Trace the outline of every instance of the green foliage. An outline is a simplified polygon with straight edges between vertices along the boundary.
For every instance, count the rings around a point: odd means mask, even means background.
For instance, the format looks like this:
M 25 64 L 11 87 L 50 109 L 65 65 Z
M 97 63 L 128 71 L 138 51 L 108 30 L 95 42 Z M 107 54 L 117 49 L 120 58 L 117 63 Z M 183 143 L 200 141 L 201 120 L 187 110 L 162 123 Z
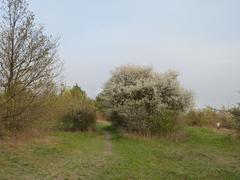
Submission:
M 234 125 L 234 122 L 231 114 L 223 107 L 223 108 L 219 110 L 209 107 L 205 107 L 207 108 L 199 109 L 193 109 L 186 113 L 184 117 L 186 124 L 190 126 L 199 126 L 216 127 L 216 125 L 219 121 L 221 125 L 221 127 L 225 128 L 232 129 Z
M 13 99 L 8 99 L 10 97 L 3 93 L 0 97 L 0 133 L 7 135 L 9 133 L 27 130 L 31 128 L 38 128 L 52 119 L 55 112 L 55 108 L 57 97 L 55 85 L 51 85 L 53 86 L 49 86 L 49 91 L 45 94 L 40 94 L 36 96 L 29 90 L 25 90 L 21 92 L 21 96 L 17 96 Z
M 194 110 L 192 110 L 188 112 L 187 115 L 186 120 L 188 125 L 193 126 L 202 126 L 203 122 L 202 123 L 203 116 L 202 112 Z
M 95 113 L 96 112 L 91 109 L 84 109 L 80 108 L 80 109 L 76 111 L 70 112 L 64 116 L 62 120 L 63 122 L 63 128 L 67 130 L 78 131 L 84 131 L 95 130 L 96 117 Z
M 177 122 L 176 124 L 177 118 L 179 113 L 176 111 L 163 109 L 159 111 L 158 112 L 151 115 L 148 121 L 148 127 L 152 135 L 153 134 L 161 135 L 165 135 L 167 134 L 175 131 L 177 127 Z
M 77 85 L 73 86 L 73 88 L 69 90 L 70 94 L 74 97 L 80 99 L 87 99 L 87 95 L 86 92 L 81 89 L 81 87 L 80 87 L 76 84 Z
M 59 114 L 60 115 L 59 119 L 61 120 L 62 124 L 62 128 L 66 130 L 79 131 L 84 131 L 93 130 L 95 129 L 96 117 L 96 109 L 94 103 L 94 102 L 89 99 L 84 91 L 77 85 L 72 88 L 61 93 L 59 97 L 59 102 L 62 106 L 60 107 Z
M 230 109 L 230 111 L 232 114 L 234 118 L 235 124 L 235 126 L 234 126 L 238 133 L 240 133 L 240 103 L 238 106 Z
M 110 118 L 112 122 L 114 128 L 120 127 L 124 127 L 125 123 L 124 122 L 123 117 L 119 116 L 120 115 L 116 112 L 114 111 L 110 114 Z

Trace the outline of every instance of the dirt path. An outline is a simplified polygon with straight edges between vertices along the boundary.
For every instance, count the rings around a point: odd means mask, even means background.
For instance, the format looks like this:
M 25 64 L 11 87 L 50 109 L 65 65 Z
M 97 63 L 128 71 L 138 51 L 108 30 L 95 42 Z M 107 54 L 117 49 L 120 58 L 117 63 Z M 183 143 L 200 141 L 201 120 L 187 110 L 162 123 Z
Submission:
M 105 152 L 106 150 L 106 155 L 110 155 L 114 154 L 112 152 L 112 138 L 111 131 L 110 133 L 107 129 L 107 127 L 111 126 L 111 123 L 101 120 L 98 120 L 98 123 L 101 124 L 100 131 L 104 133 L 104 136 L 106 149 Z
M 104 134 L 106 142 L 106 154 L 108 155 L 112 155 L 112 141 L 111 143 L 112 139 L 111 134 L 109 132 L 105 131 L 104 130 Z

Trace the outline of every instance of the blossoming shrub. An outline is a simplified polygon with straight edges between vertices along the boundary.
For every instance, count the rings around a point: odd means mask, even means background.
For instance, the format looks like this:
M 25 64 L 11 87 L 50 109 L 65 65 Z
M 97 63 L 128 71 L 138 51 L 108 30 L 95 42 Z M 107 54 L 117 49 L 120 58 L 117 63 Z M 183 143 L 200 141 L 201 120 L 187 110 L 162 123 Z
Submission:
M 164 73 L 157 73 L 152 68 L 126 65 L 128 66 L 122 66 L 118 68 L 112 73 L 112 77 L 108 80 L 99 96 L 97 98 L 105 108 L 105 109 L 112 117 L 112 121 L 119 127 L 131 132 L 158 134 L 161 134 L 157 132 L 167 131 L 168 128 L 173 127 L 177 112 L 186 110 L 192 106 L 192 93 L 181 87 L 179 82 L 177 79 L 178 75 L 175 71 L 171 71 Z

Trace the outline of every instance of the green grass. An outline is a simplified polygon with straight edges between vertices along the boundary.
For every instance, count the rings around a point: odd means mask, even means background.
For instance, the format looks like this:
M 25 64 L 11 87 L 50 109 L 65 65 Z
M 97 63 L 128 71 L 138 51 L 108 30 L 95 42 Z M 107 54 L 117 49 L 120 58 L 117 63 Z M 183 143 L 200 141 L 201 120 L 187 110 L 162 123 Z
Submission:
M 237 140 L 225 134 L 216 133 L 213 130 L 201 128 L 186 128 L 187 137 L 184 141 L 178 142 L 169 140 L 165 138 L 142 138 L 131 136 L 121 137 L 106 123 L 101 123 L 97 125 L 98 132 L 94 133 L 80 133 L 60 132 L 54 133 L 46 137 L 35 139 L 21 143 L 14 147 L 7 145 L 0 145 L 0 179 L 104 179 L 102 180 L 111 179 L 173 179 L 240 179 L 240 141 Z M 106 137 L 111 133 L 112 139 Z

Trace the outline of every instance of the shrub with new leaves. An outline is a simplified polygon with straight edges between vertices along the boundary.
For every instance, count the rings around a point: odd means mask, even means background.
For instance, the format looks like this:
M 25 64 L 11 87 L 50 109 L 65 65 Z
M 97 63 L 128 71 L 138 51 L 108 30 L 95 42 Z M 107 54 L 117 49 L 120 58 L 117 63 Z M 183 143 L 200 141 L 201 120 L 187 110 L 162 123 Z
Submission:
M 63 127 L 65 130 L 80 131 L 84 131 L 93 130 L 95 129 L 96 117 L 96 110 L 93 102 L 89 99 L 84 91 L 77 85 L 75 86 L 69 90 L 64 90 L 60 96 L 59 98 L 59 102 L 61 105 L 61 107 L 59 111 L 60 118 L 62 122 Z
M 108 114 L 113 115 L 118 118 L 113 119 L 113 121 L 125 130 L 142 133 L 151 133 L 157 130 L 152 131 L 152 127 L 154 127 L 154 122 L 158 125 L 164 126 L 164 124 L 157 122 L 164 118 L 155 118 L 167 113 L 158 113 L 163 110 L 173 111 L 167 115 L 174 114 L 173 117 L 175 117 L 175 113 L 186 110 L 192 106 L 192 93 L 181 87 L 179 82 L 177 79 L 178 75 L 175 71 L 171 71 L 164 73 L 157 73 L 152 68 L 127 65 L 118 68 L 112 73 L 112 77 L 106 83 L 103 90 L 97 98 L 105 108 Z M 168 117 L 169 121 L 173 119 Z M 157 113 L 157 117 L 153 115 Z M 154 120 L 151 118 L 154 117 Z
M 200 126 L 211 127 L 215 128 L 218 122 L 219 123 L 221 124 L 221 128 L 233 129 L 235 125 L 233 117 L 230 111 L 224 107 L 223 107 L 220 109 L 216 109 L 209 106 L 208 107 L 200 109 L 193 109 L 184 114 L 183 117 L 186 124 L 190 126 Z

